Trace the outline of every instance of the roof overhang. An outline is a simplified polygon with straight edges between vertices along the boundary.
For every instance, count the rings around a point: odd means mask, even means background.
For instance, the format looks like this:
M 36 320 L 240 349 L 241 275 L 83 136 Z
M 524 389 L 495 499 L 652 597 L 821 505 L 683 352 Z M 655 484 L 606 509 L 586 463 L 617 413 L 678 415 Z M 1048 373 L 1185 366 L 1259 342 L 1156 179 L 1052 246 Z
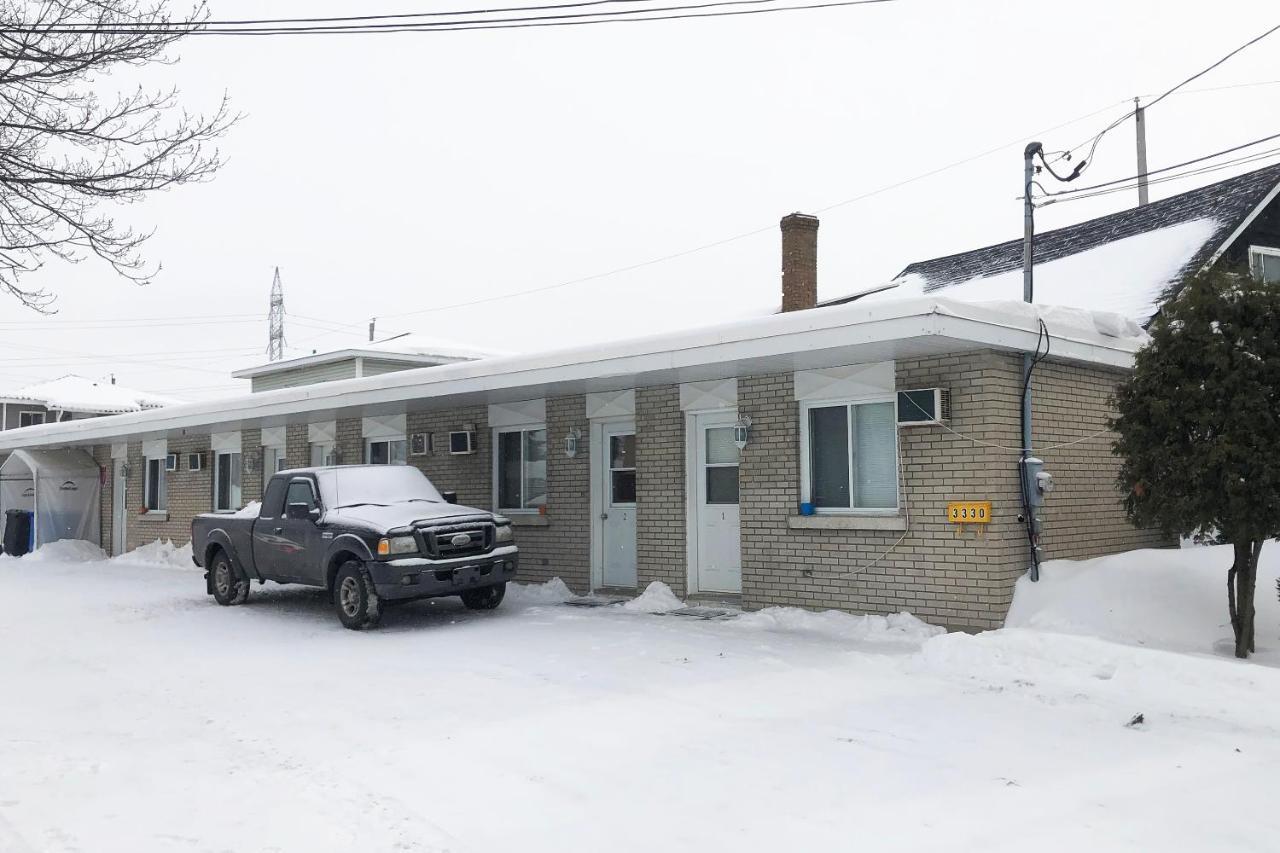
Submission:
M 294 358 L 246 368 L 232 372 L 231 376 L 235 378 L 249 378 L 289 370 L 353 359 L 369 359 L 402 363 L 410 365 L 430 366 L 454 363 L 467 360 L 456 356 L 390 352 L 383 350 L 356 348 L 350 348 Z
M 22 428 L 0 433 L 0 451 L 21 447 L 94 444 L 129 437 L 193 434 L 322 420 L 441 409 L 463 405 L 511 402 L 520 400 L 930 356 L 984 349 L 1024 352 L 1036 349 L 1039 324 L 1038 307 L 1016 303 L 964 303 L 949 299 L 927 298 L 866 305 L 861 303 L 776 315 L 735 323 L 599 345 L 472 361 L 250 394 L 109 417 Z M 1112 338 L 1069 325 L 1057 329 L 1051 316 L 1052 356 L 1058 360 L 1128 368 L 1142 342 L 1134 338 Z

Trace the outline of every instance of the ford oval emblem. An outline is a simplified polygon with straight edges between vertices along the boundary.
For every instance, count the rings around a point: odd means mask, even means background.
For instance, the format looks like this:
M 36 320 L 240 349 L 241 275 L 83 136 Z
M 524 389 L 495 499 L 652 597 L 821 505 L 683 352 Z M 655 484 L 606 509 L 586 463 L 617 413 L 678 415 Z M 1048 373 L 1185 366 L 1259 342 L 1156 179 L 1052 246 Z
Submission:
M 463 547 L 470 544 L 472 540 L 470 534 L 458 533 L 453 536 L 450 541 L 451 545 L 458 548 Z

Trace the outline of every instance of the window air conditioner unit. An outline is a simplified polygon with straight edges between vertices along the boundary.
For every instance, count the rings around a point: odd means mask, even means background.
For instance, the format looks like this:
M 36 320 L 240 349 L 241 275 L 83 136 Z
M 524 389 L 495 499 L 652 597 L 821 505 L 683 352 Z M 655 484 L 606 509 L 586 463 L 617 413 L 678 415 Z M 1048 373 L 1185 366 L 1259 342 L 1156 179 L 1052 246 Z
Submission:
M 949 389 L 937 388 L 899 391 L 897 395 L 897 417 L 899 426 L 926 425 L 933 423 L 951 421 L 951 397 Z
M 203 469 L 204 457 L 202 453 L 196 452 L 188 454 L 188 459 L 187 466 L 189 471 L 199 471 Z
M 165 469 L 167 472 L 178 471 L 179 458 L 178 454 L 174 453 L 168 453 L 165 458 Z
M 472 454 L 476 452 L 475 441 L 475 433 L 472 431 L 453 431 L 449 433 L 449 453 L 452 455 L 463 455 Z

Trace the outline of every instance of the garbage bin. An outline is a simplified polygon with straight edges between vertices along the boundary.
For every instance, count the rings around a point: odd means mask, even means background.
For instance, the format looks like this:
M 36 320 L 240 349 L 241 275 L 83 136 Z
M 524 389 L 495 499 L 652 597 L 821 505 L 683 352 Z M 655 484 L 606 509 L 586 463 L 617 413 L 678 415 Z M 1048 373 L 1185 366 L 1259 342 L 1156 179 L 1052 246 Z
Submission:
M 32 527 L 33 513 L 29 511 L 20 509 L 8 509 L 5 514 L 5 525 L 3 537 L 3 544 L 4 552 L 12 556 L 22 556 L 30 550 Z

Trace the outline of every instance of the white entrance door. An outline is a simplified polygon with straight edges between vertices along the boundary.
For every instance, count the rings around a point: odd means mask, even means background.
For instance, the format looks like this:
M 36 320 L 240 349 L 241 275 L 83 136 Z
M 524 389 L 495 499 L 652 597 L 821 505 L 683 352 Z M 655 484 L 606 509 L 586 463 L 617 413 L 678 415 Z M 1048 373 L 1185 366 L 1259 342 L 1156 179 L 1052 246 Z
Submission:
M 636 454 L 634 425 L 629 423 L 601 424 L 600 452 L 594 455 L 598 488 L 601 496 L 598 553 L 602 586 L 634 588 L 637 584 L 636 561 Z
M 692 555 L 696 561 L 695 575 L 697 592 L 741 593 L 740 519 L 739 508 L 739 450 L 733 440 L 734 412 L 694 415 L 690 466 L 695 482 L 691 494 L 693 501 Z
M 112 554 L 117 556 L 124 553 L 126 548 L 127 496 L 127 479 L 125 467 L 126 460 L 118 457 L 113 463 L 112 540 Z

